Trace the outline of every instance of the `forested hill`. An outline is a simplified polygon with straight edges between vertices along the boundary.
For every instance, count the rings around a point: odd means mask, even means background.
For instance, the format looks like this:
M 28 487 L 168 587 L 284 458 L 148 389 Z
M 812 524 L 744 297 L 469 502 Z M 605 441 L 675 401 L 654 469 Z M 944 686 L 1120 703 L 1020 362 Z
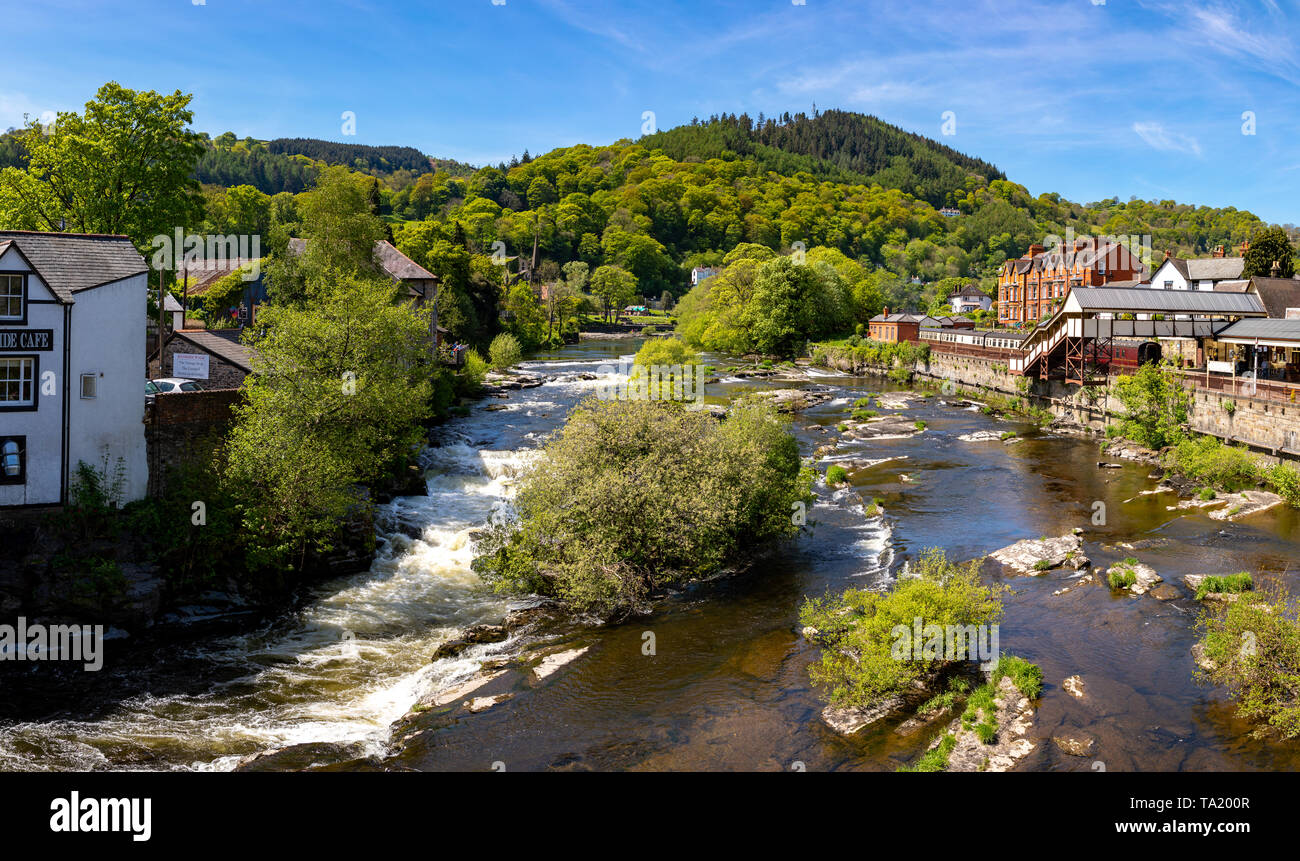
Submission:
M 733 154 L 754 159 L 762 168 L 787 176 L 803 170 L 820 179 L 853 184 L 873 184 L 900 189 L 937 207 L 957 205 L 970 189 L 969 176 L 983 176 L 984 184 L 1006 178 L 1004 173 L 988 162 L 961 153 L 935 141 L 884 122 L 876 117 L 831 109 L 809 116 L 802 113 L 773 118 L 726 114 L 643 137 L 639 142 L 679 160 L 727 158 Z
M 476 168 L 453 160 L 432 158 L 409 146 L 374 146 L 306 138 L 282 138 L 264 142 L 248 138 L 240 140 L 228 132 L 211 140 L 195 171 L 196 178 L 203 183 L 223 186 L 250 185 L 267 194 L 304 191 L 311 186 L 320 165 L 343 165 L 355 171 L 377 177 L 394 187 L 405 187 L 422 175 L 432 173 L 463 177 L 472 175 Z

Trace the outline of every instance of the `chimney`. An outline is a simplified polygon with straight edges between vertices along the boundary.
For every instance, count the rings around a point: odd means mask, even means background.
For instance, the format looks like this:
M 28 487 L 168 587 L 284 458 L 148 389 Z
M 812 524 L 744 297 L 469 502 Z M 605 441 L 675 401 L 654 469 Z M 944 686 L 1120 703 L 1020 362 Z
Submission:
M 1271 271 L 1271 276 L 1275 278 L 1280 276 L 1280 263 L 1278 260 L 1274 260 L 1272 264 Z
M 884 317 L 888 317 L 890 315 L 890 311 L 887 305 L 883 309 L 883 315 Z
M 1239 256 L 1244 257 L 1247 251 L 1249 250 L 1250 244 L 1248 240 L 1245 240 L 1239 247 Z
M 1172 255 L 1171 250 L 1167 249 L 1166 249 L 1164 253 L 1164 259 L 1166 260 L 1170 259 Z
M 1026 256 L 1031 257 L 1041 254 L 1045 251 L 1045 247 L 1040 244 L 1032 244 L 1029 248 Z
M 1213 258 L 1224 258 L 1226 253 L 1224 245 L 1219 245 L 1214 249 L 1213 254 Z

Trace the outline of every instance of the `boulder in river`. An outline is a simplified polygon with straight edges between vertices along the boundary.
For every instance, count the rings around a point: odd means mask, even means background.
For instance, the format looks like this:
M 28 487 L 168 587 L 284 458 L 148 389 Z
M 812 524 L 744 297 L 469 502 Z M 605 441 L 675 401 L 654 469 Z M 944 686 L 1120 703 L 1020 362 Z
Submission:
M 1059 731 L 1051 737 L 1056 747 L 1068 755 L 1073 756 L 1084 757 L 1093 755 L 1097 746 L 1097 737 L 1083 730 L 1068 728 Z
M 1090 561 L 1082 552 L 1082 540 L 1078 535 L 1070 534 L 1054 538 L 1027 539 L 997 550 L 990 554 L 992 558 L 1017 573 L 1035 575 L 1045 573 L 1049 570 L 1064 567 L 1080 570 L 1090 565 Z
M 779 412 L 798 412 L 827 402 L 832 399 L 832 394 L 828 391 L 813 389 L 778 389 L 772 391 L 755 393 L 756 396 L 768 400 Z
M 1004 676 L 999 682 L 995 696 L 997 734 L 992 744 L 984 744 L 973 727 L 968 729 L 963 726 L 960 716 L 947 728 L 957 739 L 948 760 L 947 772 L 971 772 L 975 771 L 1004 772 L 1012 769 L 1035 748 L 1036 742 L 1029 737 L 1034 715 L 1034 707 L 1031 701 L 1021 693 L 1009 676 Z
M 456 656 L 471 646 L 480 644 L 500 642 L 506 640 L 509 635 L 508 629 L 503 625 L 480 624 L 471 626 L 465 629 L 458 635 L 439 645 L 432 657 L 434 661 Z

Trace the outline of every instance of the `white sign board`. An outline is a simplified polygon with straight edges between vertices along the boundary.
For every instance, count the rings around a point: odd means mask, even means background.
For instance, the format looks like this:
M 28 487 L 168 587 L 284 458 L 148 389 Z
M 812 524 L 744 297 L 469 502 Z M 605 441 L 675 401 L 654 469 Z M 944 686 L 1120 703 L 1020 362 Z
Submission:
M 1207 364 L 1207 370 L 1212 373 L 1232 374 L 1234 370 L 1234 363 L 1226 361 L 1209 361 Z
M 173 376 L 181 378 L 197 380 L 209 380 L 209 356 L 205 354 L 179 354 L 173 354 Z

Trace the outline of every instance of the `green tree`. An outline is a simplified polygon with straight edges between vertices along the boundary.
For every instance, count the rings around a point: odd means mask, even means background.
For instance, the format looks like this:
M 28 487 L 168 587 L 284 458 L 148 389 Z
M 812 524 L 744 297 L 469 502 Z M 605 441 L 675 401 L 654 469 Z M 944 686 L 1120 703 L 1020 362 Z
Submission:
M 611 313 L 617 316 L 617 310 L 622 308 L 632 301 L 636 294 L 638 283 L 636 277 L 619 266 L 613 265 L 605 265 L 596 269 L 590 280 L 592 294 L 601 300 L 605 320 L 611 319 Z
M 236 409 L 236 422 L 229 435 L 225 471 L 256 559 L 264 563 L 300 565 L 309 552 L 329 550 L 349 515 L 366 506 L 355 488 L 394 472 L 412 458 L 421 441 L 419 423 L 429 416 L 432 391 L 428 312 L 397 301 L 397 288 L 386 279 L 325 272 L 310 288 L 314 300 L 306 307 L 268 305 L 261 313 L 259 330 L 249 338 L 259 357 L 253 374 L 244 381 L 245 402 Z
M 1120 377 L 1115 384 L 1115 395 L 1125 407 L 1125 413 L 1121 420 L 1122 433 L 1128 438 L 1148 448 L 1157 450 L 1177 443 L 1183 436 L 1190 406 L 1190 396 L 1171 367 L 1146 364 L 1133 374 Z
M 1250 278 L 1255 276 L 1291 278 L 1295 272 L 1295 250 L 1285 230 L 1280 227 L 1272 227 L 1251 238 L 1249 246 L 1244 256 L 1243 278 Z M 1273 270 L 1276 262 L 1277 270 Z
M 519 521 L 497 526 L 482 540 L 474 568 L 499 590 L 551 594 L 575 609 L 617 616 L 640 609 L 660 587 L 714 574 L 743 557 L 746 549 L 797 534 L 792 511 L 810 502 L 811 472 L 802 467 L 796 441 L 771 411 L 758 405 L 741 405 L 723 422 L 678 404 L 646 400 L 614 401 L 590 398 L 574 410 L 562 432 L 545 446 L 544 464 L 521 477 L 515 503 Z
M 52 231 L 125 234 L 143 251 L 151 247 L 154 235 L 172 236 L 176 227 L 196 227 L 202 211 L 202 194 L 192 174 L 204 148 L 199 135 L 190 129 L 192 96 L 178 91 L 166 96 L 153 91 L 134 91 L 111 82 L 101 87 L 82 113 L 60 112 L 50 129 L 32 121 L 21 136 L 28 160 L 25 168 L 9 167 L 0 172 L 0 223 L 7 227 Z

